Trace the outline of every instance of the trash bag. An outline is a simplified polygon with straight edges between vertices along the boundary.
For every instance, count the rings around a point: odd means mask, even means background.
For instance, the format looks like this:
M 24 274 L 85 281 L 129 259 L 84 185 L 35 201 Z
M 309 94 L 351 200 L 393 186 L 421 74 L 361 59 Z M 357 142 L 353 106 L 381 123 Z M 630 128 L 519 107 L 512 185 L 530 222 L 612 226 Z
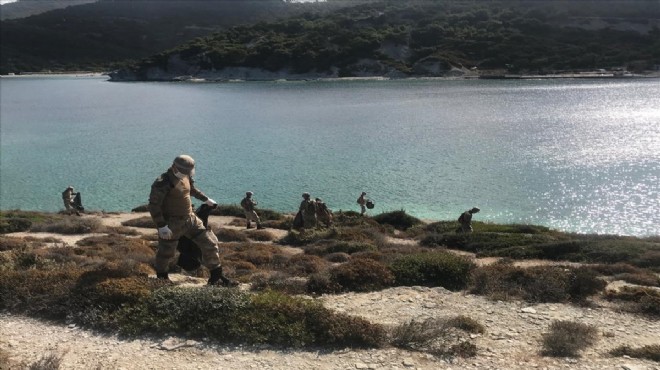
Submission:
M 371 200 L 367 200 L 366 203 L 366 207 L 369 209 L 373 209 L 375 205 L 373 201 Z
M 201 266 L 202 257 L 202 253 L 199 247 L 190 239 L 182 235 L 178 242 L 177 249 L 179 252 L 179 256 L 176 264 L 186 271 L 193 271 L 197 269 Z M 213 208 L 203 203 L 200 207 L 198 207 L 195 213 L 202 221 L 204 225 L 208 230 L 208 219 Z
M 73 200 L 72 205 L 77 211 L 84 211 L 84 207 L 82 205 L 81 196 L 79 191 L 75 196 Z
M 292 226 L 294 228 L 302 228 L 304 225 L 302 214 L 300 211 L 298 211 L 293 221 Z

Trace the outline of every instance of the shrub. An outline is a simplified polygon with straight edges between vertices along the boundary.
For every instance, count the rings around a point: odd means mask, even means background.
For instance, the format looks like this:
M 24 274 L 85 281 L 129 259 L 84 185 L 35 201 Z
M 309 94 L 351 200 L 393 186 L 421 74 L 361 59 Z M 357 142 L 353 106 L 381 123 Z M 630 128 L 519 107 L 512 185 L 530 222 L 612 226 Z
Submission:
M 124 226 L 143 228 L 154 229 L 156 228 L 156 225 L 150 216 L 142 216 L 144 217 L 134 218 L 136 219 L 127 220 L 121 223 Z
M 29 242 L 23 238 L 12 237 L 4 236 L 0 236 L 0 251 L 7 251 L 12 250 L 16 251 L 23 250 L 27 249 L 32 243 Z
M 494 265 L 477 268 L 472 275 L 469 291 L 475 294 L 487 295 L 499 299 L 507 299 L 514 297 L 533 302 L 564 302 L 569 300 L 578 301 L 584 300 L 588 296 L 601 291 L 606 286 L 605 282 L 597 278 L 594 272 L 587 269 L 573 269 L 554 266 L 541 266 L 526 268 L 517 267 L 507 264 L 494 264 Z
M 660 287 L 660 277 L 653 273 L 649 272 L 643 272 L 639 273 L 624 273 L 613 276 L 617 280 L 622 280 L 631 284 L 641 285 L 643 286 Z
M 238 230 L 225 228 L 221 228 L 215 232 L 215 233 L 219 241 L 224 242 L 245 242 L 249 239 L 244 233 Z
M 351 254 L 359 252 L 371 251 L 375 251 L 378 249 L 373 244 L 367 243 L 339 241 L 339 242 L 330 245 L 325 248 L 324 254 L 337 253 L 341 252 Z
M 28 219 L 22 218 L 16 218 L 4 219 L 4 218 L 0 220 L 0 234 L 17 232 L 28 231 L 32 225 L 32 221 Z
M 278 241 L 279 244 L 289 245 L 296 246 L 301 246 L 313 243 L 320 240 L 325 239 L 330 239 L 335 237 L 337 233 L 335 229 L 326 229 L 322 230 L 306 230 L 303 232 L 294 231 L 290 231 L 285 237 Z
M 447 325 L 464 331 L 470 333 L 476 333 L 483 334 L 485 331 L 485 327 L 480 323 L 474 319 L 470 317 L 462 315 L 458 315 L 458 316 L 451 318 L 447 321 Z
M 428 352 L 440 357 L 471 357 L 476 356 L 477 349 L 475 345 L 462 339 L 463 335 L 453 330 L 454 326 L 453 319 L 444 319 L 430 318 L 423 321 L 417 321 L 413 320 L 397 326 L 391 330 L 390 337 L 390 343 L 397 347 L 412 350 Z
M 476 266 L 468 258 L 450 253 L 446 252 L 431 252 L 427 253 L 417 253 L 401 257 L 396 260 L 389 266 L 394 274 L 397 285 L 404 285 L 411 286 L 415 285 L 430 286 L 441 286 L 451 290 L 459 290 L 465 288 L 469 281 L 471 271 Z
M 236 248 L 236 251 L 225 256 L 224 258 L 229 261 L 246 261 L 258 266 L 270 265 L 273 260 L 273 253 L 278 252 L 274 247 L 266 245 L 262 245 L 246 244 Z
M 118 314 L 119 331 L 125 334 L 140 334 L 144 333 L 165 334 L 178 334 L 196 337 L 209 337 L 224 342 L 235 339 L 233 335 L 234 331 L 233 325 L 240 311 L 249 310 L 250 300 L 248 295 L 235 289 L 193 289 L 182 287 L 164 287 L 153 292 L 149 297 L 138 304 L 123 307 Z
M 63 355 L 51 354 L 46 354 L 41 356 L 38 360 L 28 366 L 27 365 L 27 369 L 32 370 L 56 370 L 60 368 L 63 359 Z
M 252 277 L 251 282 L 251 289 L 255 291 L 272 290 L 289 294 L 304 294 L 306 291 L 306 280 L 301 278 L 293 277 L 285 273 L 278 272 L 271 274 L 259 274 Z
M 627 356 L 635 358 L 639 358 L 646 359 L 653 361 L 660 362 L 660 345 L 648 345 L 637 348 L 632 348 L 626 345 L 622 345 L 610 351 L 611 355 L 619 357 Z
M 264 230 L 251 230 L 246 233 L 248 238 L 255 241 L 271 241 L 275 238 L 271 232 Z
M 394 276 L 387 266 L 377 261 L 369 259 L 354 259 L 330 270 L 331 280 L 341 286 L 343 291 L 353 291 L 364 292 L 378 290 L 390 286 L 394 283 Z
M 287 271 L 293 275 L 304 276 L 322 271 L 326 266 L 327 262 L 321 258 L 317 256 L 301 254 L 298 254 L 293 256 L 288 260 L 287 265 Z
M 615 300 L 626 302 L 628 303 L 627 307 L 629 311 L 635 312 L 651 316 L 652 317 L 660 317 L 660 292 L 652 288 L 632 287 L 623 286 L 619 291 L 606 291 L 605 298 L 610 301 Z
M 407 214 L 404 210 L 399 210 L 401 211 L 396 211 L 384 213 L 374 216 L 373 219 L 380 224 L 387 224 L 392 226 L 398 230 L 406 230 L 418 224 L 422 224 L 422 221 L 414 217 Z
M 335 263 L 343 263 L 349 261 L 351 257 L 350 255 L 346 253 L 339 252 L 337 253 L 333 253 L 325 255 L 325 259 L 330 262 Z
M 234 289 L 194 289 L 178 287 L 168 287 L 158 290 L 138 305 L 125 307 L 121 311 L 120 321 L 122 333 L 133 334 L 148 333 L 185 335 L 200 338 L 210 338 L 221 342 L 244 343 L 264 343 L 289 346 L 321 345 L 342 347 L 349 346 L 373 347 L 381 345 L 384 339 L 384 329 L 363 319 L 335 313 L 322 307 L 319 302 L 301 298 L 297 298 L 270 291 L 265 293 L 251 294 Z
M 35 232 L 46 232 L 64 234 L 83 234 L 103 231 L 103 226 L 101 221 L 99 218 L 93 217 L 75 218 L 69 217 L 55 221 L 33 224 L 30 231 Z
M 577 322 L 569 321 L 553 321 L 549 328 L 549 332 L 545 333 L 542 338 L 542 351 L 543 355 L 559 357 L 576 357 L 580 351 L 595 343 L 597 338 L 597 331 L 595 327 Z
M 48 271 L 44 270 L 30 269 L 31 270 L 12 271 L 8 270 L 0 271 L 0 308 L 13 312 L 39 316 L 47 319 L 64 320 L 68 314 L 67 302 L 69 298 L 70 291 L 74 288 L 77 280 L 83 271 L 79 269 L 72 269 Z
M 38 212 L 14 210 L 10 211 L 0 211 L 0 234 L 15 232 L 28 231 L 33 224 L 50 220 L 58 219 L 58 217 L 51 214 L 46 214 Z
M 314 294 L 328 294 L 339 293 L 342 288 L 339 284 L 333 281 L 329 273 L 321 273 L 311 274 L 308 278 L 306 286 L 306 292 Z

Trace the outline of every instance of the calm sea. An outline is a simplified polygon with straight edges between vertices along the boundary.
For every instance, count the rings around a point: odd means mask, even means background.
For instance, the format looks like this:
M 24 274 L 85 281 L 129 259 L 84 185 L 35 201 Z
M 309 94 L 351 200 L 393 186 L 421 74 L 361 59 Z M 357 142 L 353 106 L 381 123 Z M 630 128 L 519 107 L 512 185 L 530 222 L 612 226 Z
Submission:
M 355 200 L 363 190 L 377 204 L 371 214 L 402 209 L 418 218 L 437 220 L 454 219 L 464 210 L 477 205 L 482 211 L 474 219 L 494 222 L 539 224 L 566 231 L 646 236 L 660 234 L 660 81 L 656 79 L 612 80 L 427 80 L 215 83 L 111 83 L 104 77 L 58 77 L 1 78 L 0 83 L 0 209 L 57 211 L 62 208 L 60 193 L 70 184 L 82 193 L 87 210 L 125 211 L 147 202 L 151 183 L 181 153 L 191 154 L 197 161 L 197 187 L 220 203 L 237 204 L 247 190 L 253 191 L 261 207 L 289 212 L 296 209 L 303 191 L 324 199 L 332 210 L 358 210 Z

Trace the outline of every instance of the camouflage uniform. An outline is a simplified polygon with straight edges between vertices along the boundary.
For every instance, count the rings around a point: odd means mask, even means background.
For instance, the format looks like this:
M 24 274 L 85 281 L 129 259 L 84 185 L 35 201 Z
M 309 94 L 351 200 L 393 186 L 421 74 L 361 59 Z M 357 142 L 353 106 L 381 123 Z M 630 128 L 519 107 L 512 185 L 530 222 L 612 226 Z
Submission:
M 366 212 L 366 200 L 365 198 L 366 192 L 362 192 L 361 196 L 357 199 L 357 203 L 360 205 L 361 211 L 361 215 L 364 215 Z
M 196 188 L 191 177 L 177 178 L 171 168 L 163 174 L 152 184 L 148 208 L 151 216 L 158 228 L 169 226 L 173 236 L 168 240 L 159 238 L 155 265 L 157 273 L 166 273 L 169 268 L 169 263 L 175 254 L 179 238 L 185 236 L 192 240 L 201 250 L 204 264 L 210 271 L 220 266 L 220 262 L 217 245 L 218 241 L 212 231 L 206 229 L 202 221 L 195 215 L 192 207 L 191 196 L 206 202 L 209 198 Z
M 459 230 L 463 233 L 472 233 L 473 231 L 473 227 L 472 229 L 471 222 L 473 213 L 476 213 L 480 211 L 480 209 L 476 207 L 473 208 L 464 212 L 459 216 L 458 221 L 461 225 Z
M 316 203 L 307 195 L 301 203 L 299 209 L 302 215 L 303 221 L 303 228 L 315 228 L 317 224 L 316 209 Z
M 74 212 L 79 215 L 79 213 L 75 208 L 73 205 L 73 196 L 76 194 L 73 187 L 70 186 L 65 189 L 66 190 L 62 193 L 62 197 L 66 212 L 70 215 L 73 211 Z
M 258 203 L 251 198 L 252 193 L 246 193 L 246 197 L 242 200 L 240 204 L 244 211 L 247 222 L 247 228 L 251 228 L 251 221 L 255 221 L 258 229 L 262 228 L 260 219 L 255 210 L 255 207 Z
M 332 224 L 332 213 L 327 206 L 320 198 L 316 198 L 315 203 L 316 201 L 316 208 L 317 222 L 325 224 L 329 228 Z

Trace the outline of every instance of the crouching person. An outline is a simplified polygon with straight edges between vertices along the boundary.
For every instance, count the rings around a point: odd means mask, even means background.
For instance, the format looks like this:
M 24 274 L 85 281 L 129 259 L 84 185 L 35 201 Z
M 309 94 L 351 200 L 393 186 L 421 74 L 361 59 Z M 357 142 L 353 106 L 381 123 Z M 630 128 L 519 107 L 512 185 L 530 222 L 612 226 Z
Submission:
M 224 276 L 220 262 L 216 236 L 204 226 L 203 222 L 195 214 L 192 207 L 191 196 L 203 201 L 210 206 L 216 206 L 216 202 L 209 198 L 196 188 L 193 181 L 195 160 L 187 155 L 180 155 L 175 158 L 171 167 L 152 184 L 148 208 L 152 218 L 158 229 L 158 246 L 156 256 L 155 268 L 159 279 L 169 280 L 168 272 L 170 261 L 174 258 L 179 238 L 184 235 L 194 242 L 200 249 L 202 253 L 202 262 L 210 271 L 209 285 L 236 286 L 236 282 Z

